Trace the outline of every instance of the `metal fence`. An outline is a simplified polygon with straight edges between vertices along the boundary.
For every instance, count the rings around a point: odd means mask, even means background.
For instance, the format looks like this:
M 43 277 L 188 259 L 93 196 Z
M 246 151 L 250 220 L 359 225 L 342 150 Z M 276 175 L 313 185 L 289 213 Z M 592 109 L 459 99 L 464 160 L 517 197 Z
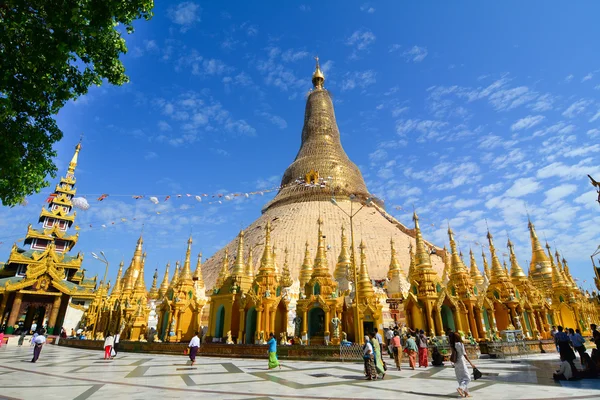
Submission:
M 363 360 L 363 349 L 361 345 L 353 343 L 350 346 L 340 345 L 340 359 L 342 362 L 347 361 L 354 362 Z

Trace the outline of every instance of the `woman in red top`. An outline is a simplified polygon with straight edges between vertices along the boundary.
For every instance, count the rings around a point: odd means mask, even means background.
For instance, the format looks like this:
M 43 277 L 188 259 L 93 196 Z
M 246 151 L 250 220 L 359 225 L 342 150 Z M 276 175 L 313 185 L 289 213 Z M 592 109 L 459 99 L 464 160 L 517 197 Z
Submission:
M 393 350 L 393 355 L 396 366 L 400 372 L 401 368 L 401 367 L 403 351 L 401 344 L 399 333 L 400 332 L 396 331 L 395 330 L 394 335 L 390 341 L 390 345 L 392 346 Z

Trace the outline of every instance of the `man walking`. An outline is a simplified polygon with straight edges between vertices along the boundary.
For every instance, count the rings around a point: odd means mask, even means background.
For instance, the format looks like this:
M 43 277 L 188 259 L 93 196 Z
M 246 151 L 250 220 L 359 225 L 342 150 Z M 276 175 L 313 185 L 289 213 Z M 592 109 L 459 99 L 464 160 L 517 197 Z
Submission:
M 190 348 L 189 357 L 191 361 L 191 365 L 195 365 L 195 359 L 200 345 L 199 332 L 195 332 L 194 336 L 191 340 L 188 346 Z
M 33 352 L 33 357 L 31 361 L 33 363 L 35 363 L 38 359 L 40 355 L 43 346 L 46 342 L 46 339 L 44 335 L 45 331 L 41 330 L 39 334 L 33 340 L 34 349 Z
M 417 334 L 418 347 L 419 363 L 419 367 L 428 367 L 428 339 L 425 334 L 423 330 L 420 330 L 418 336 Z
M 597 329 L 597 328 L 596 324 L 591 324 L 590 326 L 592 335 L 592 339 L 595 344 L 597 349 L 600 350 L 600 333 Z

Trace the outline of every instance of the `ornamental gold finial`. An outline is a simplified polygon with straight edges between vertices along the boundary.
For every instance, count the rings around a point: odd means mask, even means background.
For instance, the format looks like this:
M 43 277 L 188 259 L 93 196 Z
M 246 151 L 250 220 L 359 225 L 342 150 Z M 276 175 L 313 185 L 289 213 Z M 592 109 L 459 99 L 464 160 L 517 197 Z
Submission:
M 314 74 L 313 72 L 312 81 L 313 85 L 315 89 L 323 89 L 323 85 L 325 78 L 323 73 L 320 68 L 319 60 L 319 56 L 315 56 L 316 64 L 316 68 Z

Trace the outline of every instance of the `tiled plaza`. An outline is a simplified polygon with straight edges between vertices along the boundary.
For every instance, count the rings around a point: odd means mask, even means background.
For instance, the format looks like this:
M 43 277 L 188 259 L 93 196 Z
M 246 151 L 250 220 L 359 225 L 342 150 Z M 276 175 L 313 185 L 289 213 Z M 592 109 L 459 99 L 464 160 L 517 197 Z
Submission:
M 396 399 L 457 398 L 454 372 L 451 367 L 436 368 L 430 367 L 411 371 L 406 364 L 401 372 L 390 367 L 384 381 L 364 381 L 361 363 L 285 361 L 281 370 L 267 371 L 266 360 L 212 358 L 198 357 L 196 366 L 189 366 L 187 356 L 122 353 L 114 360 L 104 361 L 102 352 L 45 345 L 37 364 L 30 363 L 32 350 L 29 346 L 0 348 L 0 398 L 15 399 L 146 399 L 160 398 L 261 399 Z M 552 399 L 559 398 L 600 399 L 600 380 L 590 380 L 556 383 L 551 379 L 551 374 L 557 363 L 557 354 L 546 354 L 506 360 L 478 360 L 476 364 L 485 376 L 471 384 L 472 398 L 487 399 Z

